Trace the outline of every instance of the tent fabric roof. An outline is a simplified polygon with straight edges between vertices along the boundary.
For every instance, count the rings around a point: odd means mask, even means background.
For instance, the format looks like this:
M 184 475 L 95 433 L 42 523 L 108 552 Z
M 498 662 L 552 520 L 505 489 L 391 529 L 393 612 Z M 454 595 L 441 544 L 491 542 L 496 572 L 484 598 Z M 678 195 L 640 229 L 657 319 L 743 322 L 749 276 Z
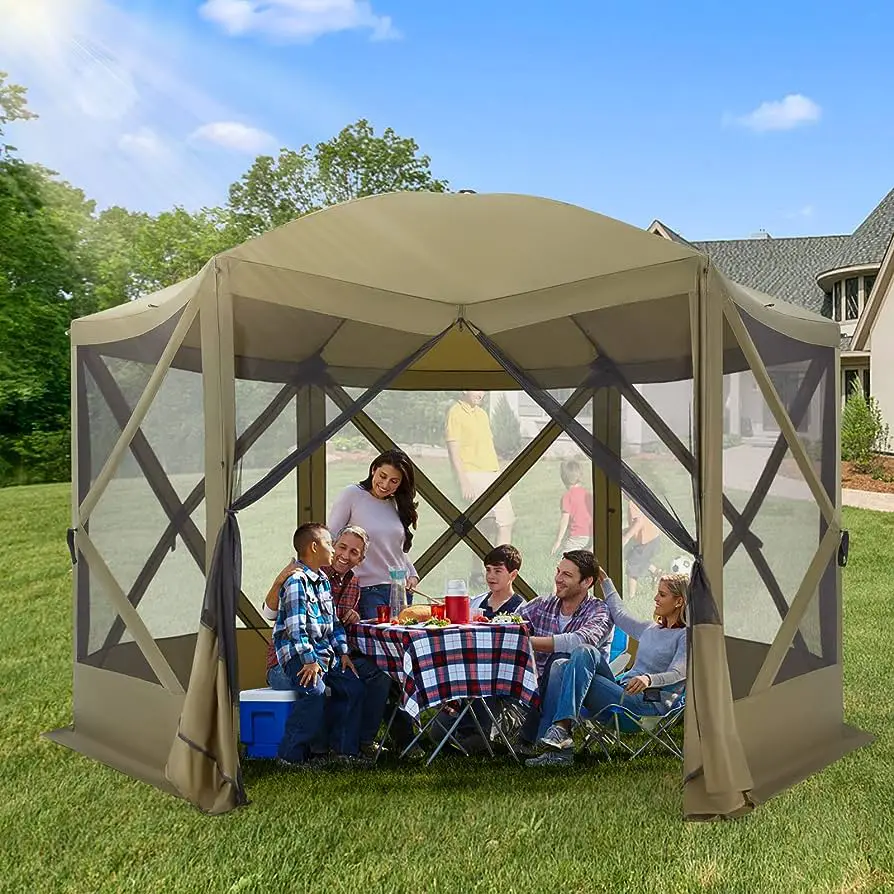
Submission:
M 492 335 L 624 306 L 624 326 L 643 342 L 650 327 L 658 328 L 660 300 L 673 299 L 678 312 L 707 264 L 706 257 L 693 249 L 591 211 L 553 200 L 512 194 L 450 194 L 407 192 L 368 197 L 334 206 L 296 220 L 219 255 L 196 276 L 147 297 L 73 322 L 72 335 L 77 343 L 110 341 L 145 331 L 175 311 L 201 289 L 215 285 L 228 291 L 238 303 L 280 305 L 290 331 L 277 335 L 273 311 L 245 313 L 236 325 L 255 350 L 273 352 L 267 359 L 280 360 L 300 321 L 295 312 L 310 314 L 307 322 L 324 332 L 327 318 L 346 320 L 359 344 L 362 325 L 377 327 L 375 339 L 380 347 L 386 331 L 430 337 L 462 318 Z M 720 278 L 734 301 L 748 312 L 793 337 L 817 344 L 838 345 L 838 327 L 828 320 Z M 264 337 L 249 331 L 255 320 L 268 331 Z M 673 351 L 689 350 L 678 338 Z

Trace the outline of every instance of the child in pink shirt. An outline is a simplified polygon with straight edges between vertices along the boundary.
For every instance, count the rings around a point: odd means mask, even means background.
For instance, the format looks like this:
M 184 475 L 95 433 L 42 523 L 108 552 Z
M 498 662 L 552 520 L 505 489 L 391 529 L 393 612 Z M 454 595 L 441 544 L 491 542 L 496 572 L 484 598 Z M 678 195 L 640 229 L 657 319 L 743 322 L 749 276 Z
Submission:
M 568 459 L 561 463 L 560 474 L 566 490 L 561 499 L 560 507 L 561 515 L 557 534 L 552 553 L 557 554 L 589 547 L 593 533 L 593 494 L 581 484 L 583 476 L 581 463 L 575 459 Z

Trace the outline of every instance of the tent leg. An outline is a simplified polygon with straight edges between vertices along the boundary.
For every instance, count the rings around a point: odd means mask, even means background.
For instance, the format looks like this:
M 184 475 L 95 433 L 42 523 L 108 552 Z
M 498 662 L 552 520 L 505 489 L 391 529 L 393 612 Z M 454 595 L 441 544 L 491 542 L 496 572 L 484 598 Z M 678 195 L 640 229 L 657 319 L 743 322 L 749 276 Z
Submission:
M 232 297 L 221 285 L 223 272 L 215 259 L 213 287 L 203 294 L 200 315 L 200 325 L 205 423 L 205 503 L 206 507 L 205 556 L 205 574 L 211 569 L 213 547 L 224 519 L 226 507 L 230 504 L 235 460 L 235 390 L 233 314 Z
M 603 469 L 596 463 L 592 463 L 592 480 L 594 500 L 594 543 L 597 560 L 604 564 L 606 572 L 617 585 L 620 593 L 624 593 L 623 562 L 621 541 L 623 524 L 621 490 L 619 485 L 610 479 Z M 593 401 L 593 434 L 619 457 L 621 452 L 621 403 L 619 391 L 613 387 L 605 387 L 596 392 Z
M 326 518 L 326 446 L 323 445 L 297 466 L 296 474 L 297 500 L 297 525 L 313 521 L 321 521 Z M 318 431 L 325 427 L 326 421 L 325 392 L 314 384 L 300 388 L 296 401 L 297 444 L 299 448 L 309 442 Z M 338 532 L 332 532 L 334 537 Z

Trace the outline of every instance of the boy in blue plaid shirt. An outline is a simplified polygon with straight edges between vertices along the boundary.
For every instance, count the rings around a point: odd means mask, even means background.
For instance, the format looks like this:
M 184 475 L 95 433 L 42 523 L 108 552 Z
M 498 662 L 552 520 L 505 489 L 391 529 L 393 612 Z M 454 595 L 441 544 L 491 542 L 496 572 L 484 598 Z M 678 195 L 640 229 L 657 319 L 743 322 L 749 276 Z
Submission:
M 284 735 L 278 749 L 279 761 L 291 765 L 305 764 L 309 759 L 311 745 L 324 729 L 328 731 L 329 746 L 336 756 L 348 761 L 356 759 L 359 752 L 360 723 L 365 689 L 349 656 L 344 628 L 335 613 L 329 581 L 321 570 L 322 566 L 331 564 L 333 557 L 331 535 L 324 525 L 308 522 L 295 531 L 293 542 L 298 561 L 296 568 L 284 585 L 273 633 L 277 664 L 268 674 L 268 681 L 273 689 L 297 691 L 298 698 L 286 724 Z

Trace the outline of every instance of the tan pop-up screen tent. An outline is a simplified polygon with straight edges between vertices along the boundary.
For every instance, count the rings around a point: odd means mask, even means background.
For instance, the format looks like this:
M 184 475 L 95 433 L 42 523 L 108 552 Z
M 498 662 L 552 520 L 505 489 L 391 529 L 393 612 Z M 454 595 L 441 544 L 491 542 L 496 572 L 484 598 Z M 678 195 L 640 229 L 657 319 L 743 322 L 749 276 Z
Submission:
M 412 554 L 429 592 L 448 563 L 485 555 L 488 511 L 508 493 L 519 515 L 513 539 L 526 555 L 524 593 L 543 591 L 534 536 L 556 504 L 525 487 L 569 455 L 593 471 L 595 552 L 622 587 L 626 579 L 621 537 L 626 503 L 632 500 L 663 531 L 668 550 L 693 556 L 683 810 L 690 817 L 735 816 L 868 740 L 843 722 L 841 630 L 838 326 L 730 282 L 696 251 L 575 206 L 518 195 L 400 193 L 358 200 L 307 216 L 213 258 L 197 276 L 132 303 L 75 321 L 72 326 L 73 520 L 75 635 L 73 726 L 50 734 L 55 740 L 218 813 L 243 803 L 236 710 L 239 690 L 262 684 L 269 627 L 255 607 L 285 559 L 294 522 L 324 518 L 335 487 L 364 476 L 369 453 L 398 441 L 414 458 L 422 512 L 432 533 Z M 470 506 L 458 507 L 436 448 L 445 400 L 466 388 L 496 393 L 518 422 L 501 475 Z

